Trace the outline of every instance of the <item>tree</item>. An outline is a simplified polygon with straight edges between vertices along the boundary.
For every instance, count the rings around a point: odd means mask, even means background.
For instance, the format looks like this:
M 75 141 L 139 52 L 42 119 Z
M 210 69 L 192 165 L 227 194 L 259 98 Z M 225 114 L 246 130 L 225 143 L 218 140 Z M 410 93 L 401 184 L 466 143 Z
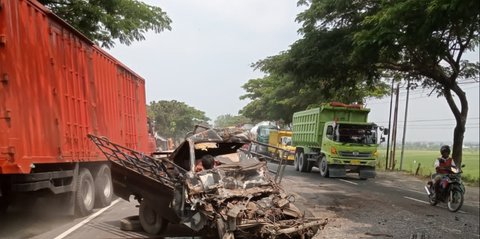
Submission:
M 137 0 L 116 0 L 112 1 L 98 0 L 38 0 L 43 4 L 50 9 L 57 15 L 84 34 L 86 36 L 99 44 L 103 47 L 109 48 L 114 46 L 114 39 L 118 39 L 120 43 L 128 45 L 135 41 L 144 40 L 146 31 L 152 30 L 157 33 L 167 30 L 171 30 L 170 24 L 171 20 L 167 15 L 160 7 L 152 6 Z
M 460 86 L 462 80 L 471 79 L 478 81 L 480 66 L 478 62 L 470 62 L 464 59 L 464 54 L 479 45 L 480 3 L 476 0 L 455 1 L 445 0 L 399 0 L 395 1 L 385 0 L 376 1 L 324 0 L 315 0 L 311 1 L 301 0 L 298 4 L 305 4 L 308 8 L 296 18 L 303 24 L 300 30 L 304 35 L 303 40 L 312 39 L 312 36 L 319 35 L 320 39 L 334 33 L 344 33 L 344 41 L 333 42 L 329 48 L 337 50 L 343 46 L 346 50 L 341 51 L 348 60 L 346 66 L 364 72 L 369 69 L 367 81 L 381 75 L 393 75 L 397 77 L 409 78 L 420 83 L 423 87 L 430 88 L 445 98 L 456 120 L 456 125 L 453 136 L 453 150 L 452 155 L 458 166 L 462 161 L 462 147 L 466 121 L 468 113 L 468 104 L 465 93 Z M 304 44 L 304 46 L 312 46 L 316 44 Z M 454 101 L 454 96 L 458 97 L 458 102 Z M 306 75 L 315 75 L 315 71 Z M 338 71 L 333 68 L 334 75 Z
M 462 161 L 462 152 L 463 138 L 468 111 L 468 103 L 464 92 L 460 86 L 463 80 L 478 80 L 480 69 L 480 62 L 470 62 L 464 58 L 465 53 L 479 46 L 480 3 L 476 0 L 455 1 L 447 0 L 368 0 L 362 1 L 340 0 L 300 0 L 297 4 L 307 6 L 306 10 L 298 15 L 297 19 L 302 25 L 299 31 L 303 36 L 286 51 L 278 55 L 259 62 L 256 66 L 261 66 L 262 71 L 269 74 L 258 82 L 250 81 L 244 86 L 248 93 L 245 97 L 255 99 L 243 109 L 244 113 L 256 111 L 267 116 L 271 106 L 267 105 L 273 99 L 278 99 L 277 89 L 272 89 L 272 84 L 281 89 L 290 86 L 296 90 L 285 96 L 283 100 L 294 99 L 293 95 L 317 87 L 313 92 L 322 96 L 312 97 L 313 100 L 338 99 L 344 94 L 353 94 L 361 101 L 360 97 L 369 96 L 370 92 L 358 93 L 358 85 L 370 90 L 382 81 L 382 77 L 406 78 L 432 90 L 445 98 L 456 120 L 453 138 L 453 150 L 452 155 L 458 166 Z M 386 93 L 380 89 L 373 88 L 376 93 Z M 260 111 L 253 107 L 264 107 Z M 256 83 L 260 88 L 252 88 Z M 458 96 L 458 103 L 453 98 Z M 312 100 L 305 97 L 305 101 Z
M 168 101 L 163 100 L 158 102 L 152 101 L 147 107 L 147 113 L 154 121 L 155 129 L 160 135 L 177 139 L 183 139 L 187 133 L 193 130 L 195 124 L 201 124 L 206 125 L 210 119 L 206 117 L 204 112 L 196 109 L 182 102 L 174 101 L 176 100 Z
M 239 98 L 253 100 L 240 110 L 241 114 L 256 121 L 268 120 L 273 121 L 280 120 L 290 124 L 294 112 L 318 106 L 323 102 L 338 101 L 348 103 L 361 102 L 367 97 L 380 97 L 387 94 L 388 85 L 381 81 L 379 77 L 366 81 L 361 79 L 368 79 L 365 75 L 370 73 L 361 71 L 352 67 L 350 68 L 341 65 L 347 65 L 348 59 L 342 56 L 341 51 L 334 51 L 328 48 L 330 41 L 339 41 L 343 38 L 338 35 L 339 39 L 326 40 L 323 47 L 304 46 L 316 42 L 311 39 L 302 39 L 294 43 L 289 50 L 278 55 L 269 57 L 252 65 L 255 69 L 267 73 L 264 78 L 252 79 L 242 86 L 247 93 Z
M 246 117 L 241 115 L 233 116 L 229 114 L 225 114 L 227 115 L 222 115 L 218 116 L 216 120 L 214 122 L 214 126 L 218 128 L 223 128 L 227 127 L 243 125 L 248 123 L 252 123 L 252 121 Z

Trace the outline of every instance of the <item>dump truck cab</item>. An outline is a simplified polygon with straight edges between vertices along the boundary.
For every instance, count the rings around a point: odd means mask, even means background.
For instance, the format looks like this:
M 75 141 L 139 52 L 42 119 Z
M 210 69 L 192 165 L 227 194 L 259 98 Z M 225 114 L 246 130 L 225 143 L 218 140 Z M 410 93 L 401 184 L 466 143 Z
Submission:
M 326 122 L 324 130 L 325 134 L 322 139 L 321 156 L 319 166 L 320 171 L 325 174 L 328 172 L 328 176 L 335 177 L 343 177 L 348 172 L 354 172 L 359 173 L 360 178 L 371 178 L 375 177 L 375 167 L 378 154 L 377 149 L 378 145 L 377 132 L 378 128 L 376 124 L 370 123 L 334 122 Z
M 294 158 L 295 148 L 292 144 L 292 131 L 288 130 L 281 130 L 271 129 L 269 135 L 269 137 L 268 144 L 282 149 L 287 151 L 291 153 L 286 156 L 287 162 L 289 164 L 293 164 Z M 274 157 L 278 158 L 283 156 L 283 152 L 273 147 L 268 147 L 268 150 L 271 156 Z

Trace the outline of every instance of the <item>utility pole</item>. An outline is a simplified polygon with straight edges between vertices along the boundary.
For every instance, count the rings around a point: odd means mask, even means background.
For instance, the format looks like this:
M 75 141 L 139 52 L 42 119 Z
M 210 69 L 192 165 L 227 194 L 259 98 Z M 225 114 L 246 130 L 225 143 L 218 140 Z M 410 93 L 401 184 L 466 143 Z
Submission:
M 399 168 L 400 172 L 402 169 L 404 154 L 404 149 L 406 133 L 407 125 L 407 119 L 408 107 L 409 99 L 410 83 L 410 79 L 408 79 L 407 84 L 407 93 L 405 109 L 404 123 L 403 132 L 402 142 L 401 155 Z
M 392 146 L 390 158 L 390 162 L 391 170 L 394 170 L 395 164 L 395 154 L 396 142 L 398 117 L 398 113 L 399 95 L 399 82 L 397 85 L 396 93 L 396 97 L 394 113 L 392 136 Z
M 391 89 L 391 95 L 390 104 L 389 115 L 388 128 L 390 132 L 387 136 L 387 146 L 386 153 L 385 166 L 385 170 L 387 170 L 389 165 L 389 151 L 391 131 L 391 122 L 392 108 L 393 96 L 394 82 L 394 78 L 392 78 Z

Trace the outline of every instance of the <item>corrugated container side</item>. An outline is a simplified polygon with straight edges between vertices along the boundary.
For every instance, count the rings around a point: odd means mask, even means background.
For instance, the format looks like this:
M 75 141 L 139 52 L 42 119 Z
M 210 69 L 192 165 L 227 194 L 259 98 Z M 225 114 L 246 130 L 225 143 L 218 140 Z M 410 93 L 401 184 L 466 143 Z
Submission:
M 89 133 L 106 136 L 111 140 L 135 149 L 146 151 L 148 142 L 147 135 L 144 80 L 87 40 L 80 34 L 53 15 L 36 1 L 20 0 L 18 1 L 0 1 L 4 5 L 0 12 L 0 43 L 0 60 L 0 79 L 4 79 L 0 85 L 0 173 L 29 173 L 33 164 L 103 160 L 95 147 L 85 136 Z

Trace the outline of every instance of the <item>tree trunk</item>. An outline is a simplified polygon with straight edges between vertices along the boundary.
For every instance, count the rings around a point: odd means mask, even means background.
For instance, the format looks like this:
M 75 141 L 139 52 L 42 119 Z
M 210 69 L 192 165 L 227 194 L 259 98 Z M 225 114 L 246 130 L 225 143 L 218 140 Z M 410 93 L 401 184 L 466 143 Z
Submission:
M 466 97 L 465 92 L 461 90 L 458 84 L 454 83 L 452 88 L 448 89 L 446 86 L 444 90 L 445 97 L 449 106 L 453 113 L 456 121 L 456 125 L 454 131 L 453 137 L 452 156 L 457 166 L 461 166 L 462 160 L 463 141 L 464 139 L 465 128 L 468 111 L 468 103 Z M 460 111 L 452 97 L 451 90 L 459 97 L 460 103 L 461 110 Z

